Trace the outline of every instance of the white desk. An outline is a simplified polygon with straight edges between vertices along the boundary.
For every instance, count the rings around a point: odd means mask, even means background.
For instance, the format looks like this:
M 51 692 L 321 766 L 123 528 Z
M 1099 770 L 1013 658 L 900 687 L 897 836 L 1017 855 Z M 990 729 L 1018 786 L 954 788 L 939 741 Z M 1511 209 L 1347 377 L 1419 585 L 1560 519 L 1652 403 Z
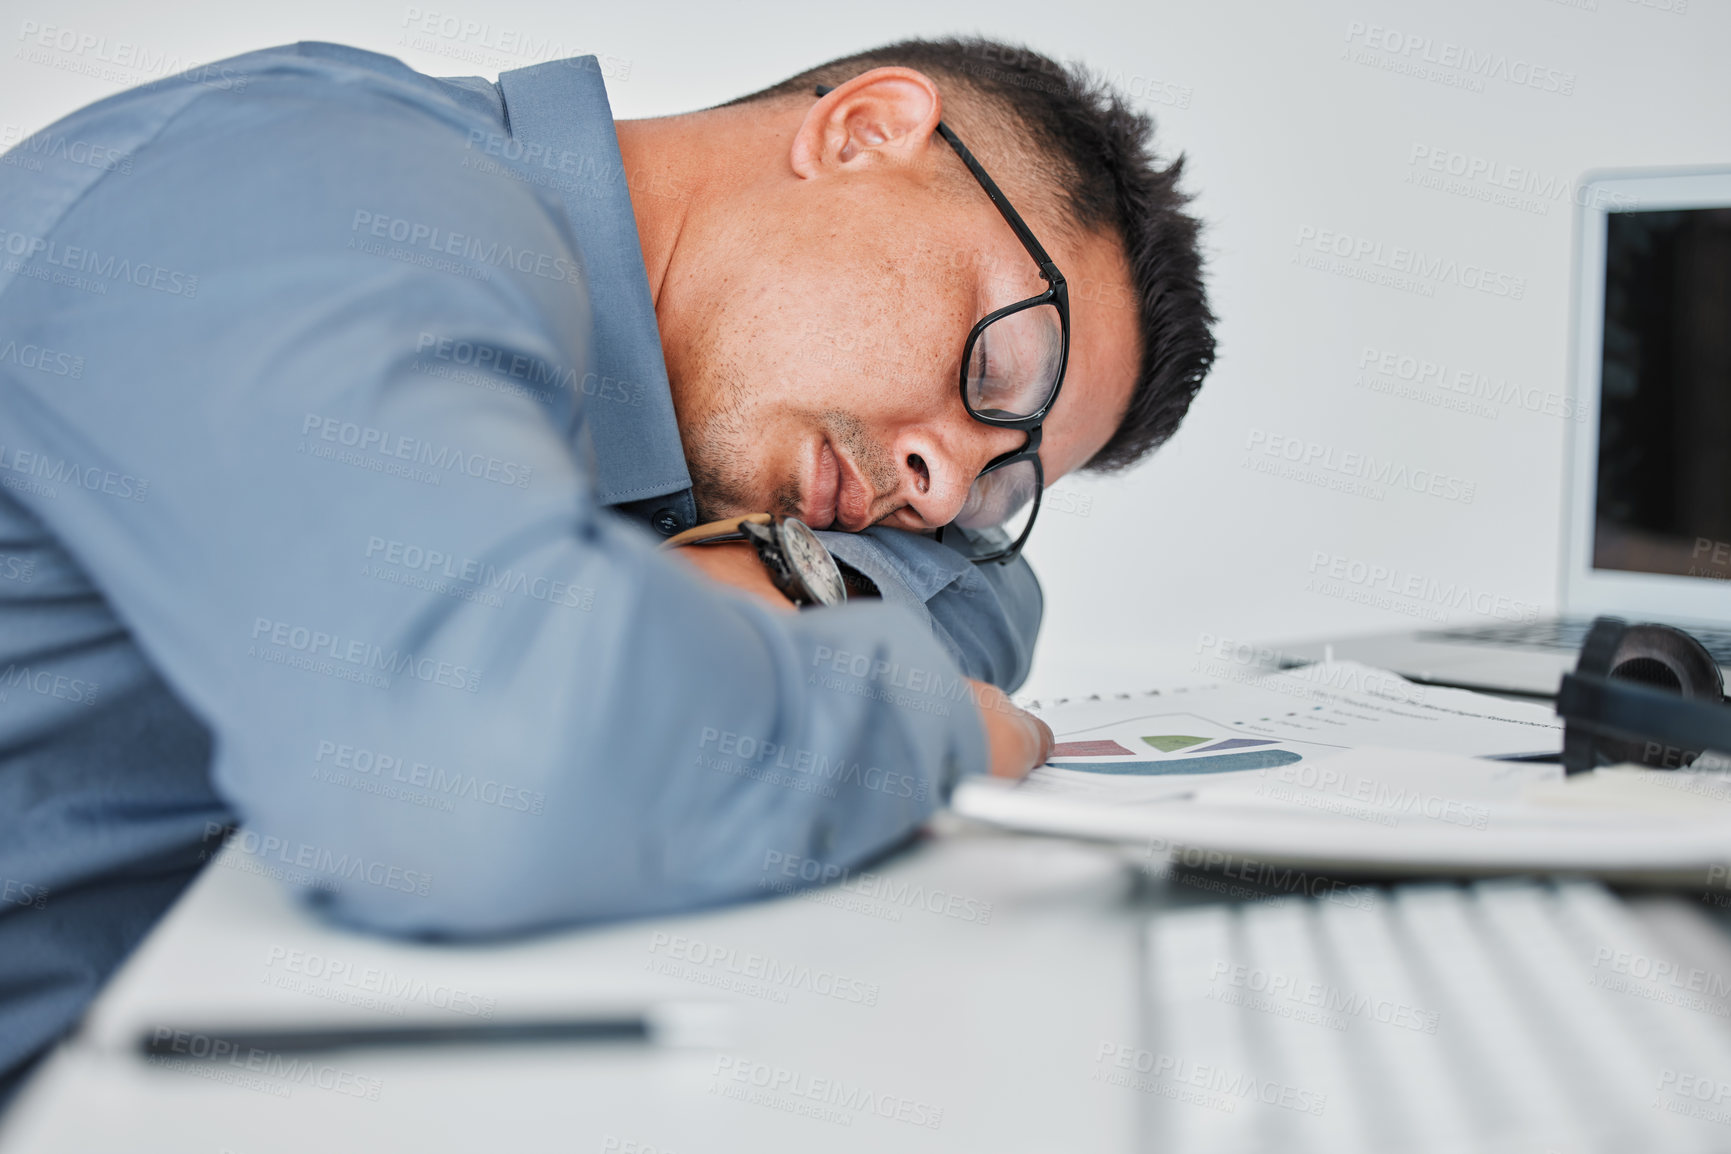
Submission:
M 701 915 L 584 929 L 489 948 L 418 946 L 345 934 L 301 912 L 274 882 L 221 859 L 203 874 L 98 999 L 81 1032 L 53 1055 L 19 1097 L 0 1136 L 4 1154 L 107 1151 L 305 1152 L 322 1149 L 642 1151 L 677 1154 L 731 1151 L 1128 1151 L 1136 1147 L 1137 1094 L 1090 1079 L 1102 1043 L 1135 1041 L 1135 910 L 1122 852 L 952 828 L 884 864 L 887 889 L 875 897 L 831 888 L 821 901 L 795 895 Z M 726 1044 L 714 1049 L 613 1044 L 339 1052 L 307 1059 L 319 1071 L 296 1078 L 217 1063 L 151 1066 L 137 1053 L 137 1036 L 154 1025 L 325 1020 L 458 1022 L 492 998 L 496 1018 L 643 998 L 724 1001 L 737 1007 Z M 822 1077 L 871 1094 L 888 1115 L 832 1104 L 829 1119 L 792 1114 L 785 1094 L 773 1105 L 730 1097 L 753 1089 L 731 1073 L 771 1076 L 749 1062 L 783 1070 L 807 1090 Z M 730 968 L 765 975 L 743 993 L 703 985 L 729 970 L 675 937 L 737 951 Z M 378 1007 L 335 1004 L 348 996 L 377 997 Z M 927 1117 L 942 1109 L 935 1129 L 907 1120 Z M 356 980 L 371 965 L 388 976 Z

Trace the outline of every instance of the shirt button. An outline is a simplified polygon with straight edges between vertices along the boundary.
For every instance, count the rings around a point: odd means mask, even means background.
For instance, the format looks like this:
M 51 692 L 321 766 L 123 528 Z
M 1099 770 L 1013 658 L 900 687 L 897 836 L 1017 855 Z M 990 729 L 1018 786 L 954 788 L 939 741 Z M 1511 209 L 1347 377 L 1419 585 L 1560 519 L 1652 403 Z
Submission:
M 663 508 L 655 512 L 652 519 L 652 523 L 657 532 L 664 536 L 671 536 L 678 532 L 680 528 L 679 519 L 671 509 Z

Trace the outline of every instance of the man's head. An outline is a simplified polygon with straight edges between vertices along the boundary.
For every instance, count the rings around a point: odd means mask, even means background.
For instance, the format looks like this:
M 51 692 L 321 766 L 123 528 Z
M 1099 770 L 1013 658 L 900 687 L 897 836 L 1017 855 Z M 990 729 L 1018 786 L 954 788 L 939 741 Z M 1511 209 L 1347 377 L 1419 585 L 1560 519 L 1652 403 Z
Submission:
M 798 514 L 815 526 L 856 530 L 872 523 L 922 530 L 951 522 L 985 463 L 1024 444 L 1027 433 L 984 425 L 967 416 L 958 385 L 963 344 L 976 321 L 995 309 L 1045 290 L 1035 263 L 936 127 L 941 118 L 967 144 L 1028 224 L 1070 284 L 1071 348 L 1063 389 L 1045 424 L 1041 458 L 1048 484 L 1073 468 L 1117 469 L 1142 457 L 1174 432 L 1213 358 L 1195 223 L 1177 186 L 1181 162 L 1160 167 L 1150 152 L 1151 122 L 1084 75 L 1022 50 L 978 40 L 910 41 L 835 61 L 732 104 L 675 120 L 698 164 L 697 192 L 682 209 L 657 287 L 657 312 L 679 421 L 701 511 L 707 518 L 763 509 Z

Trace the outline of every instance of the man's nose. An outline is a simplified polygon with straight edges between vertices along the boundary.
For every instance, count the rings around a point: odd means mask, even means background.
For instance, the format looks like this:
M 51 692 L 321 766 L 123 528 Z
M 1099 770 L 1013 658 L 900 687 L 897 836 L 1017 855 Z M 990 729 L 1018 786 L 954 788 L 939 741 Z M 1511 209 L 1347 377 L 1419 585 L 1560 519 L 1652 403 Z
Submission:
M 941 436 L 931 430 L 911 430 L 898 439 L 896 447 L 901 481 L 899 496 L 927 527 L 935 528 L 952 523 L 964 508 L 972 483 L 990 460 L 1021 445 L 1027 436 L 1019 430 L 996 429 L 975 422 L 965 435 Z

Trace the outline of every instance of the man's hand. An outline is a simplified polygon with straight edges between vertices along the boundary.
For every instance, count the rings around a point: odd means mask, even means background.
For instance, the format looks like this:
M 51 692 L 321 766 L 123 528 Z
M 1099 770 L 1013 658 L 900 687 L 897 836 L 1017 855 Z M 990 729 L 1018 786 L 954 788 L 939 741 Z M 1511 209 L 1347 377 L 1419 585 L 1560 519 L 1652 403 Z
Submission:
M 1002 691 L 986 683 L 974 681 L 973 685 L 989 747 L 990 773 L 995 776 L 1017 779 L 1024 777 L 1035 767 L 1044 763 L 1051 754 L 1055 741 L 1052 731 L 1042 720 L 1014 705 Z
M 796 607 L 770 580 L 763 562 L 750 542 L 741 541 L 679 547 L 671 552 L 715 581 L 755 595 L 779 609 L 794 611 Z

